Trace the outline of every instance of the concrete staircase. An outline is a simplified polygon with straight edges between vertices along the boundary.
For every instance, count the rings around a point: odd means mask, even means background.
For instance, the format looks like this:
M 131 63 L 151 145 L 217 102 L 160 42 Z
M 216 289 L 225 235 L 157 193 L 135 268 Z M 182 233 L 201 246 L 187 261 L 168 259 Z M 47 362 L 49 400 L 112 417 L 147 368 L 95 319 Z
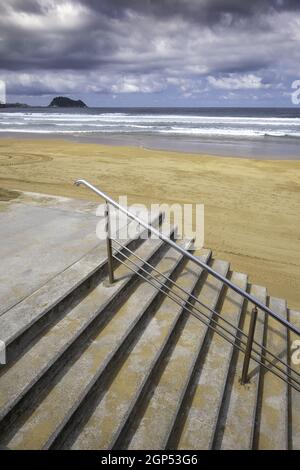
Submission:
M 100 244 L 67 269 L 9 310 L 0 317 L 1 332 L 0 337 L 7 345 L 7 364 L 0 369 L 0 446 L 10 449 L 227 449 L 300 449 L 300 394 L 254 361 L 250 362 L 250 384 L 240 385 L 240 379 L 244 354 L 162 292 L 175 293 L 175 287 L 164 277 L 162 289 L 154 279 L 151 284 L 115 261 L 115 283 L 110 285 L 107 278 L 106 244 Z M 191 302 L 194 297 L 235 325 L 247 331 L 252 307 L 234 292 L 160 240 L 143 239 L 141 228 L 139 238 L 124 243 L 140 258 L 150 263 L 185 290 L 184 301 Z M 288 309 L 285 301 L 268 296 L 265 288 L 250 284 L 246 275 L 231 270 L 228 262 L 215 259 L 210 251 L 203 250 L 195 254 L 236 285 L 246 290 L 299 327 L 300 313 Z M 259 311 L 255 338 L 286 360 L 291 338 L 287 337 L 285 328 Z M 163 233 L 172 238 L 175 230 L 164 224 L 163 217 L 159 216 L 152 224 L 160 225 Z M 135 259 L 139 269 L 149 270 L 148 265 Z M 190 247 L 190 240 L 177 242 L 186 248 Z M 210 321 L 217 320 L 211 312 Z

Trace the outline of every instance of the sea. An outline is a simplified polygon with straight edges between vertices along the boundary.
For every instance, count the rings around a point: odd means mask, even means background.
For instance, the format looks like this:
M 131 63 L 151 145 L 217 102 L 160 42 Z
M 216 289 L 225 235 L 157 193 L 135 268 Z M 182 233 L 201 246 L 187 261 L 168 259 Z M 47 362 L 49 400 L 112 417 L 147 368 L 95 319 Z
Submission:
M 140 147 L 184 152 L 201 153 L 224 156 L 238 156 L 248 158 L 277 159 L 300 159 L 300 107 L 288 108 L 46 108 L 0 108 L 0 136 L 8 136 L 33 138 L 64 138 L 79 141 L 117 145 L 127 145 Z

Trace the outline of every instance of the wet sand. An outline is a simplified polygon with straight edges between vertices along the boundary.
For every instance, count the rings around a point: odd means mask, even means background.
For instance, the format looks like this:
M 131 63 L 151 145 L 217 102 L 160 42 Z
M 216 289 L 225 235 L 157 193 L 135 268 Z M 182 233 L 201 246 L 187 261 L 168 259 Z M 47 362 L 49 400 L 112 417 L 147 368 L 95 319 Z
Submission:
M 300 160 L 300 151 L 298 139 L 290 137 L 280 137 L 270 136 L 251 138 L 239 137 L 234 138 L 226 137 L 201 137 L 201 138 L 189 136 L 170 136 L 143 134 L 117 134 L 113 133 L 101 134 L 96 134 L 92 133 L 87 135 L 74 133 L 68 134 L 27 133 L 23 132 L 1 132 L 0 137 L 2 138 L 32 140 L 65 140 L 73 142 L 86 143 L 91 143 L 109 146 L 120 146 L 144 148 L 154 150 L 171 151 L 189 153 L 212 155 L 223 157 L 233 157 L 250 159 L 269 160 Z
M 14 197 L 18 195 L 3 190 L 20 190 L 96 200 L 96 196 L 87 190 L 73 186 L 72 181 L 77 178 L 85 178 L 116 198 L 120 195 L 127 195 L 130 203 L 205 203 L 205 246 L 213 250 L 214 255 L 230 261 L 233 269 L 248 273 L 250 281 L 267 287 L 270 294 L 287 299 L 290 307 L 300 311 L 300 160 L 262 160 L 212 157 L 212 156 L 154 150 L 141 148 L 81 143 L 61 140 L 27 140 L 2 138 L 0 142 L 0 198 Z

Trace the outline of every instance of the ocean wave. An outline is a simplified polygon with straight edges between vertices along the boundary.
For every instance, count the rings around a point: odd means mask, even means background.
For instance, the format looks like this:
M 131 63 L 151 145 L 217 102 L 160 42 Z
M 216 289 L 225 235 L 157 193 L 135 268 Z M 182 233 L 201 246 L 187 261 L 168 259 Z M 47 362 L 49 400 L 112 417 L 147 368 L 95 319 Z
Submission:
M 206 136 L 204 135 L 211 136 L 248 137 L 261 137 L 268 136 L 279 137 L 300 136 L 300 133 L 288 132 L 276 132 L 260 130 L 246 129 L 230 129 L 226 128 L 222 129 L 218 128 L 208 128 L 204 129 L 194 128 L 185 129 L 175 128 L 170 129 L 162 129 L 158 131 L 161 134 L 175 135 Z
M 292 133 L 256 132 L 252 130 L 245 130 L 241 131 L 233 130 L 222 130 L 218 129 L 200 130 L 199 129 L 195 130 L 190 129 L 185 131 L 175 130 L 156 130 L 152 129 L 144 133 L 151 135 L 162 135 L 178 137 L 182 136 L 189 137 L 204 137 L 225 138 L 223 137 L 232 138 L 247 138 L 251 139 L 256 138 L 274 137 L 279 138 L 300 138 L 300 133 Z M 84 135 L 123 134 L 138 134 L 142 132 L 137 131 L 135 132 L 129 129 L 119 130 L 117 133 L 115 129 L 68 129 L 70 130 L 62 129 L 52 129 L 30 128 L 32 129 L 18 127 L 2 128 L 0 126 L 0 133 L 40 134 L 63 135 Z
M 86 134 L 142 134 L 200 138 L 204 137 L 259 138 L 271 137 L 276 138 L 286 137 L 300 138 L 300 117 L 262 117 L 210 116 L 182 114 L 168 114 L 164 113 L 158 114 L 145 113 L 141 114 L 135 113 L 111 112 L 94 114 L 85 110 L 84 112 L 53 112 L 45 110 L 44 112 L 19 111 L 15 112 L 0 112 L 0 132 L 4 133 L 61 134 L 77 135 Z
M 58 130 L 40 129 L 23 129 L 17 128 L 1 129 L 0 127 L 0 132 L 5 133 L 16 133 L 47 134 L 73 134 L 73 135 L 85 133 L 96 133 L 99 131 L 85 130 L 79 130 L 81 131 L 75 130 L 62 130 L 56 131 Z
M 36 113 L 24 112 L 2 113 L 1 111 L 0 116 L 15 122 L 16 118 L 22 118 L 22 120 L 28 122 L 32 121 L 51 122 L 77 122 L 81 123 L 94 122 L 122 123 L 127 124 L 137 123 L 147 125 L 152 122 L 154 124 L 162 123 L 163 124 L 175 124 L 184 123 L 185 125 L 200 124 L 232 124 L 258 126 L 265 126 L 269 124 L 273 126 L 300 126 L 300 118 L 294 117 L 247 117 L 225 116 L 208 116 L 170 115 L 158 114 L 160 115 L 149 114 L 145 115 L 122 113 L 85 114 L 47 113 Z

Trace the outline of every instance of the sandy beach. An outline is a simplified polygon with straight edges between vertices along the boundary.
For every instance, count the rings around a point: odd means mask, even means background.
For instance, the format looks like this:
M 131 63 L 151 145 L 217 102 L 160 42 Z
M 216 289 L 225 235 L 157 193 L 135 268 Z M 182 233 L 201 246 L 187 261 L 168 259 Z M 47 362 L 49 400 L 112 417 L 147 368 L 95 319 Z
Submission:
M 91 192 L 74 187 L 71 182 L 77 178 L 86 178 L 116 199 L 120 195 L 127 195 L 129 203 L 205 203 L 205 246 L 212 249 L 215 255 L 230 261 L 233 269 L 248 273 L 252 282 L 266 286 L 270 294 L 287 299 L 291 308 L 300 310 L 300 161 L 239 159 L 144 149 L 140 148 L 81 143 L 61 140 L 24 140 L 1 138 L 0 143 L 0 198 L 18 198 L 18 193 L 11 190 L 21 190 L 86 199 L 96 199 Z

